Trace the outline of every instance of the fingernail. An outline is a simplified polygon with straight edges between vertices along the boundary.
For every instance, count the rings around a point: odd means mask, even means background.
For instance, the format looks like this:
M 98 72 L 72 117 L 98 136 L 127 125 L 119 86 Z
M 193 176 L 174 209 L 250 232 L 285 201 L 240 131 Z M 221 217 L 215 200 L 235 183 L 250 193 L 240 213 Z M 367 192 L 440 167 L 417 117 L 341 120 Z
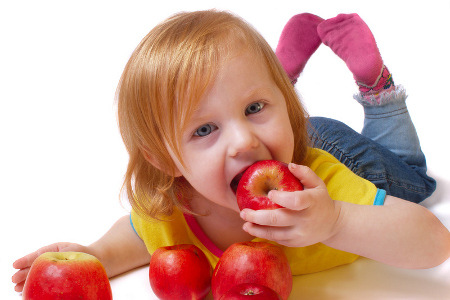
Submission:
M 271 201 L 272 197 L 272 194 L 273 196 L 272 191 L 271 189 L 268 193 L 268 197 Z
M 294 169 L 298 167 L 298 165 L 294 163 L 290 163 L 289 165 L 290 169 Z
M 246 213 L 243 209 L 240 213 L 240 217 L 245 220 L 246 214 Z

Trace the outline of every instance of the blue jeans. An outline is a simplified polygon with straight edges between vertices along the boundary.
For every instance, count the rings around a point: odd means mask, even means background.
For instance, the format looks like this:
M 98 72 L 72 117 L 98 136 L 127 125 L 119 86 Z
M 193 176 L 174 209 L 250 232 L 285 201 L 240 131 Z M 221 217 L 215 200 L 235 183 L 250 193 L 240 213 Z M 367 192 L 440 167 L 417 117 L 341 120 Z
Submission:
M 418 137 L 405 103 L 406 97 L 404 90 L 394 95 L 393 101 L 381 106 L 364 106 L 365 117 L 363 130 L 360 134 L 341 122 L 331 119 L 320 117 L 311 117 L 308 132 L 313 147 L 323 149 L 337 158 L 357 175 L 370 181 L 379 188 L 385 190 L 387 194 L 417 203 L 422 201 L 433 193 L 436 188 L 436 181 L 427 175 L 427 169 L 425 157 L 421 149 Z

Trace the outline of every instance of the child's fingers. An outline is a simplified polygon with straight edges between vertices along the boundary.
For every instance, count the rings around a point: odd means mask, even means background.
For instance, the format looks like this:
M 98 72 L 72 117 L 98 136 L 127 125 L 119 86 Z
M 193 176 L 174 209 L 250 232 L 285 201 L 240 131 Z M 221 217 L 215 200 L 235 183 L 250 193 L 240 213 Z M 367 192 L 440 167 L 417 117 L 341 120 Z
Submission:
M 79 251 L 83 253 L 84 247 L 80 245 L 64 242 L 62 243 L 57 243 L 46 246 L 41 248 L 36 251 L 25 256 L 17 260 L 13 264 L 13 268 L 20 270 L 12 276 L 12 282 L 16 284 L 15 291 L 20 292 L 23 290 L 23 287 L 31 266 L 38 256 L 46 252 L 58 252 Z
M 31 253 L 17 260 L 13 263 L 13 268 L 18 269 L 22 269 L 29 268 L 36 258 L 41 254 L 38 249 L 38 251 Z
M 261 210 L 256 211 L 249 209 L 245 209 L 241 211 L 240 215 L 243 220 L 260 225 L 280 227 L 291 226 L 293 222 L 291 216 L 291 211 L 287 209 L 281 209 Z
M 14 289 L 16 292 L 22 292 L 23 290 L 23 289 L 25 282 L 20 282 L 22 283 L 17 284 Z
M 13 268 L 18 269 L 22 269 L 29 268 L 35 260 L 37 257 L 46 252 L 52 252 L 79 251 L 80 248 L 81 250 L 81 246 L 75 244 L 67 243 L 63 242 L 65 243 L 57 243 L 46 246 L 41 248 L 36 251 L 25 256 L 17 260 L 13 263 Z
M 289 164 L 289 169 L 293 175 L 297 177 L 300 180 L 306 190 L 307 189 L 314 188 L 323 185 L 323 182 L 321 178 L 314 173 L 309 167 L 292 163 Z
M 20 269 L 12 276 L 12 282 L 16 284 L 15 288 L 14 288 L 16 292 L 22 292 L 23 288 L 31 266 L 35 259 L 40 255 L 40 251 L 45 248 L 42 248 L 37 251 L 27 255 L 17 260 L 13 263 L 13 267 L 16 269 Z
M 311 203 L 308 191 L 284 192 L 286 191 L 270 191 L 268 196 L 270 200 L 279 205 L 288 209 L 298 211 L 303 210 L 309 207 Z
M 265 239 L 276 242 L 282 240 L 288 240 L 292 238 L 291 236 L 290 229 L 286 227 L 278 227 L 264 226 L 248 222 L 243 225 L 243 230 L 253 236 L 260 238 Z
M 12 282 L 18 285 L 25 282 L 26 279 L 29 272 L 30 268 L 24 268 L 26 269 L 22 269 L 15 273 L 12 277 Z
M 321 178 L 319 177 L 308 167 L 291 163 L 290 162 L 289 167 L 290 171 L 299 179 L 304 186 L 304 190 L 302 191 L 289 192 L 277 191 L 270 191 L 268 196 L 270 200 L 284 207 L 289 209 L 298 211 L 306 209 L 311 206 L 312 202 L 314 198 L 313 194 L 316 193 L 318 187 L 321 188 L 326 188 Z
M 57 251 L 58 247 L 57 244 L 53 244 L 41 248 L 36 251 L 25 256 L 17 260 L 13 263 L 13 267 L 16 269 L 22 269 L 30 267 L 36 258 L 40 255 L 46 252 L 50 252 Z

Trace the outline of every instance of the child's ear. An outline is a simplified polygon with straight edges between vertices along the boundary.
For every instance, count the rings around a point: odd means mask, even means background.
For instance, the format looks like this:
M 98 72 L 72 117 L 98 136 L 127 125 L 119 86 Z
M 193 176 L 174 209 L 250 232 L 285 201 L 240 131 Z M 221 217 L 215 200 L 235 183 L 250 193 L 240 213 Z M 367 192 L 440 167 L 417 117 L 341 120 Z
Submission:
M 164 166 L 147 151 L 143 150 L 142 153 L 147 162 L 148 162 L 158 169 L 167 174 L 174 177 L 181 177 L 182 175 L 178 168 L 175 166 L 173 170 L 172 170 L 166 166 Z

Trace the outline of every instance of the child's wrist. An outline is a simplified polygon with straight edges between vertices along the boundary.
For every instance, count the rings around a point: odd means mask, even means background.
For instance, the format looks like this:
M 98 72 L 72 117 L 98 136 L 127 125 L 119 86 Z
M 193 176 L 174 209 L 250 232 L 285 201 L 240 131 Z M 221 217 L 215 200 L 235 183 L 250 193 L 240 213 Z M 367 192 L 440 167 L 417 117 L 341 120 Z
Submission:
M 335 240 L 339 238 L 339 234 L 344 226 L 345 206 L 344 206 L 342 201 L 332 200 L 334 203 L 334 216 L 335 217 L 331 218 L 333 224 L 330 225 L 332 225 L 329 236 L 324 241 L 323 239 L 322 243 L 329 246 L 329 244 L 333 244 Z
M 108 254 L 106 250 L 98 243 L 100 242 L 96 242 L 86 247 L 86 253 L 90 254 L 96 257 L 102 264 L 105 269 L 108 276 L 108 278 L 112 276 L 110 268 L 110 263 L 111 259 Z

